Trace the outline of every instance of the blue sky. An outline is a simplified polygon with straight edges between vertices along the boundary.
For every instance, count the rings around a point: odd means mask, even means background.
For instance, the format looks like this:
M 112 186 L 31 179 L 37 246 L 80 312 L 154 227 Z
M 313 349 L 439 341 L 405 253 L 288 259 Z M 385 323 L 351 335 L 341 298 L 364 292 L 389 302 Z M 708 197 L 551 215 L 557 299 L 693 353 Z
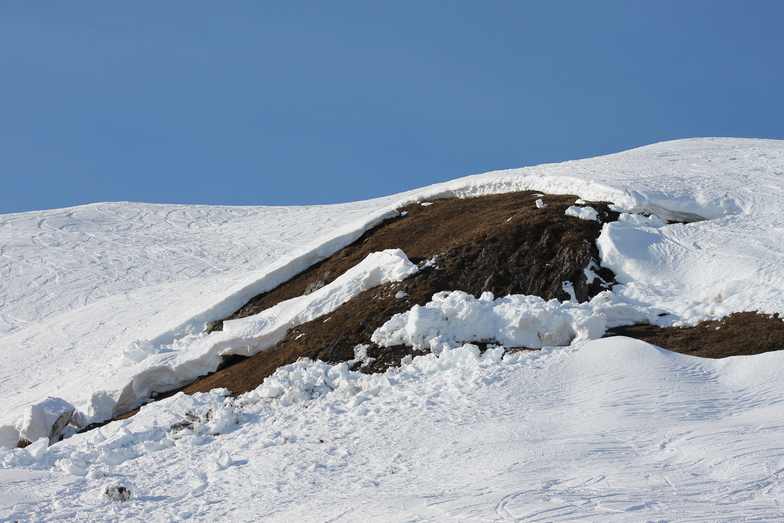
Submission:
M 201 1 L 69 2 L 1 2 L 0 12 L 0 214 L 103 201 L 250 205 L 289 205 L 335 203 L 381 196 L 475 173 L 601 155 L 665 140 L 708 135 L 784 139 L 784 1 L 571 1 L 513 2 L 415 1 L 363 2 L 205 2 Z

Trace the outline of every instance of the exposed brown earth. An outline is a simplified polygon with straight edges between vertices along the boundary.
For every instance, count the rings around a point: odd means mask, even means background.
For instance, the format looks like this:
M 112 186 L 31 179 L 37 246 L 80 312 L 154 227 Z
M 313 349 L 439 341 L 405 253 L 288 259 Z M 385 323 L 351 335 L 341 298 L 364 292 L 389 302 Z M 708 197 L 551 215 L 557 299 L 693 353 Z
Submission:
M 692 328 L 669 327 L 665 328 L 649 325 L 636 325 L 612 329 L 607 335 L 622 335 L 642 340 L 666 349 L 685 354 L 709 358 L 720 358 L 739 355 L 751 355 L 784 349 L 784 323 L 778 315 L 765 315 L 754 312 L 734 313 L 720 320 L 703 322 Z

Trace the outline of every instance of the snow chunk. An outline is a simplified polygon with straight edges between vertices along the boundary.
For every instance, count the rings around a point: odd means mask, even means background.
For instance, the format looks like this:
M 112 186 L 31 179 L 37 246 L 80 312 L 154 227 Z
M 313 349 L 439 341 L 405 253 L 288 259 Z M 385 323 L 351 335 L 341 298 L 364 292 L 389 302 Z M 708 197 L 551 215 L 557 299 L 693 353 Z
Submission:
M 360 363 L 360 367 L 363 367 L 371 363 L 377 359 L 373 358 L 367 354 L 367 350 L 370 346 L 366 344 L 359 344 L 354 347 L 354 359 L 347 362 L 350 365 Z
M 584 276 L 585 274 L 587 284 L 591 285 L 598 279 L 604 287 L 609 285 L 602 279 L 595 270 L 600 270 L 600 268 L 593 259 L 589 264 L 590 265 L 583 270 Z
M 536 207 L 539 208 L 544 208 L 548 206 L 548 205 L 543 202 L 543 200 L 539 199 L 538 198 L 535 202 Z
M 436 270 L 440 268 L 438 265 L 438 255 L 436 255 L 429 259 L 428 259 L 420 265 L 419 269 L 421 270 L 423 269 L 427 269 L 431 268 Z
M 573 302 L 577 302 L 576 294 L 575 292 L 573 283 L 569 281 L 562 282 L 562 287 L 563 291 L 567 293 L 570 297 L 569 301 Z
M 27 446 L 25 450 L 29 453 L 33 460 L 40 461 L 44 456 L 49 446 L 50 442 L 48 437 L 42 437 L 33 443 Z
M 65 428 L 70 422 L 76 408 L 64 400 L 54 397 L 49 397 L 37 404 L 28 406 L 19 426 L 19 439 L 23 442 L 35 442 L 44 437 L 48 438 L 51 443 L 57 441 Z
M 666 226 L 666 222 L 654 214 L 642 215 L 644 214 L 636 214 L 622 213 L 617 220 L 617 226 L 632 227 L 645 227 L 658 228 Z
M 19 430 L 15 426 L 11 425 L 0 425 L 0 448 L 4 447 L 11 448 L 16 447 L 19 441 Z
M 217 460 L 212 464 L 212 470 L 217 471 L 225 470 L 233 464 L 233 461 L 229 453 L 221 452 L 218 456 Z
M 409 261 L 404 252 L 399 249 L 391 249 L 380 252 L 372 253 L 360 263 L 328 285 L 309 295 L 291 299 L 281 303 L 255 316 L 225 322 L 223 331 L 215 338 L 229 338 L 222 344 L 238 347 L 222 351 L 221 354 L 234 354 L 239 353 L 249 355 L 260 350 L 251 350 L 248 345 L 266 348 L 281 340 L 291 328 L 329 313 L 361 292 L 385 283 L 400 281 L 417 272 L 417 267 Z
M 397 314 L 373 333 L 371 340 L 381 346 L 407 345 L 436 352 L 468 342 L 494 342 L 508 347 L 519 346 L 538 348 L 546 346 L 564 346 L 578 341 L 600 338 L 608 327 L 650 320 L 657 312 L 621 302 L 609 292 L 600 293 L 589 303 L 560 302 L 554 299 L 547 301 L 535 296 L 511 295 L 497 300 L 487 291 L 478 299 L 462 291 L 436 293 L 424 307 L 416 305 L 407 312 Z
M 591 221 L 599 221 L 597 211 L 593 208 L 589 206 L 581 207 L 573 206 L 569 206 L 565 212 L 565 216 L 571 216 L 579 218 L 584 220 Z

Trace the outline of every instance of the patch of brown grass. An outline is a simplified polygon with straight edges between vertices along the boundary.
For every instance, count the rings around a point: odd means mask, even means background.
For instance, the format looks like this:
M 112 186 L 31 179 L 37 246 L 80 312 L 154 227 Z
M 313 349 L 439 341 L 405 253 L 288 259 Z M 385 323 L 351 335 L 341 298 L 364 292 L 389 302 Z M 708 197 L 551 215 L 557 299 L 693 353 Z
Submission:
M 743 312 L 730 315 L 720 320 L 703 322 L 692 328 L 669 327 L 665 328 L 649 325 L 636 325 L 612 329 L 607 335 L 623 335 L 642 340 L 674 352 L 709 358 L 720 358 L 739 355 L 751 355 L 784 349 L 784 321 L 777 315 L 766 315 L 753 312 Z

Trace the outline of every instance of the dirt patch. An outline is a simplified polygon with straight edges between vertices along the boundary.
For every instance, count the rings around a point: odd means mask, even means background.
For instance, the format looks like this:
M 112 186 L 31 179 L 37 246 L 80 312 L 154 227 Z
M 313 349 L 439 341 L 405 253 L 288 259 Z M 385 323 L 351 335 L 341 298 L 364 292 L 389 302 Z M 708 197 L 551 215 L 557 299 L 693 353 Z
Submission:
M 674 352 L 709 358 L 720 358 L 739 355 L 751 355 L 784 349 L 784 321 L 777 315 L 766 315 L 753 312 L 734 313 L 720 320 L 704 322 L 692 328 L 670 327 L 666 328 L 649 325 L 638 325 L 614 328 L 606 336 L 622 335 L 642 340 Z
M 578 301 L 586 301 L 608 287 L 614 280 L 611 271 L 598 268 L 598 252 L 595 241 L 601 230 L 601 223 L 565 216 L 565 209 L 576 201 L 576 196 L 542 196 L 529 191 L 467 199 L 438 200 L 427 206 L 413 204 L 401 209 L 401 217 L 388 220 L 366 234 L 356 242 L 273 290 L 256 297 L 227 320 L 255 314 L 284 300 L 301 295 L 329 283 L 373 252 L 400 247 L 412 261 L 424 267 L 402 283 L 391 283 L 363 292 L 330 314 L 302 325 L 292 331 L 276 346 L 200 380 L 183 390 L 188 394 L 223 386 L 236 394 L 252 390 L 279 367 L 305 357 L 334 363 L 353 360 L 355 346 L 367 344 L 367 355 L 375 361 L 361 369 L 366 372 L 381 372 L 415 352 L 409 347 L 380 348 L 369 341 L 374 330 L 396 314 L 429 302 L 435 292 L 459 290 L 478 296 L 487 290 L 497 296 L 512 294 L 534 295 L 547 299 L 569 299 L 562 282 L 569 282 Z M 592 203 L 602 221 L 613 221 L 619 216 L 602 203 Z M 588 282 L 584 270 L 590 267 L 605 280 Z M 211 324 L 210 330 L 222 329 L 222 321 Z M 538 208 L 534 202 L 543 199 L 547 207 Z

